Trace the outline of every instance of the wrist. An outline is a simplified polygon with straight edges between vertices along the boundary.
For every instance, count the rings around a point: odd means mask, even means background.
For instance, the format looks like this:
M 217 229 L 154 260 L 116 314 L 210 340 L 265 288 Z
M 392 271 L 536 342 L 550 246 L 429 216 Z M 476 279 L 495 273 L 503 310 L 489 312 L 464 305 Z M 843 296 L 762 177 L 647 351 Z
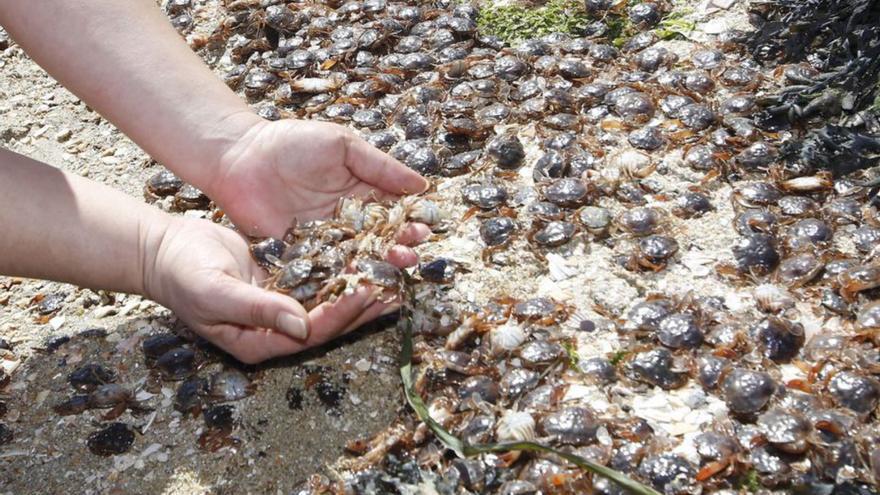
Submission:
M 210 173 L 206 177 L 202 184 L 195 184 L 212 199 L 224 210 L 228 211 L 234 203 L 243 200 L 239 192 L 249 179 L 247 168 L 249 164 L 259 162 L 260 158 L 255 157 L 255 153 L 260 150 L 261 139 L 265 137 L 265 130 L 272 122 L 265 120 L 254 114 L 248 116 L 238 116 L 235 125 L 235 138 L 214 149 L 214 155 L 211 159 Z
M 138 250 L 138 260 L 139 266 L 137 271 L 139 278 L 135 285 L 136 291 L 146 297 L 162 304 L 166 304 L 165 289 L 163 285 L 163 273 L 161 268 L 162 250 L 167 239 L 171 237 L 173 231 L 177 228 L 176 224 L 183 220 L 161 212 L 155 212 L 140 219 L 138 230 L 139 245 Z
M 181 162 L 166 165 L 187 182 L 197 187 L 213 199 L 218 192 L 218 186 L 224 173 L 228 156 L 241 147 L 241 143 L 267 122 L 248 108 L 232 111 L 211 122 L 204 123 L 194 134 L 190 152 L 175 153 L 174 155 L 182 158 Z

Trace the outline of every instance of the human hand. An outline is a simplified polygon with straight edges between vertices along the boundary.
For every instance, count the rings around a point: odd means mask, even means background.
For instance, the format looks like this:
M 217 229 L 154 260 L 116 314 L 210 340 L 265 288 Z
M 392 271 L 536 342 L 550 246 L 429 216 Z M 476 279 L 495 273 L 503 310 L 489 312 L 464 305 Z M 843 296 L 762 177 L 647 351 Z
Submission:
M 172 310 L 197 333 L 243 362 L 256 363 L 273 357 L 291 354 L 327 342 L 397 308 L 393 305 L 380 302 L 375 288 L 364 286 L 332 303 L 323 303 L 308 313 L 294 298 L 256 286 L 268 276 L 252 259 L 246 241 L 233 231 L 206 221 L 176 217 L 161 227 L 155 227 L 146 235 L 143 250 L 143 293 Z
M 232 145 L 223 153 L 215 175 L 205 190 L 221 207 L 238 228 L 249 235 L 281 237 L 294 219 L 301 221 L 325 218 L 332 215 L 339 199 L 350 196 L 365 197 L 373 193 L 378 198 L 423 192 L 428 186 L 427 181 L 418 174 L 353 134 L 350 130 L 336 124 L 293 120 L 257 121 Z

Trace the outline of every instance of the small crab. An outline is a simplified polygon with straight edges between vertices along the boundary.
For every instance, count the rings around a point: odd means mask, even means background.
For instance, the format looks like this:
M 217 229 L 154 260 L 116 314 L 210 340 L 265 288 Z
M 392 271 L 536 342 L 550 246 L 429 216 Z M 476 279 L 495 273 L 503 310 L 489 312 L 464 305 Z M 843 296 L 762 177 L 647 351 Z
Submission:
M 720 79 L 723 85 L 730 87 L 739 87 L 741 91 L 751 92 L 759 86 L 762 80 L 761 74 L 757 71 L 744 66 L 730 67 L 721 72 Z
M 699 317 L 693 313 L 689 312 L 677 312 L 666 316 L 659 323 L 656 335 L 658 341 L 665 346 L 673 349 L 686 348 L 695 348 L 700 346 L 704 338 L 702 325 Z
M 844 271 L 838 275 L 837 280 L 840 287 L 840 295 L 848 302 L 855 302 L 857 293 L 867 290 L 880 287 L 880 265 L 872 264 L 864 264 L 855 266 Z
M 486 150 L 490 157 L 492 157 L 498 167 L 503 170 L 514 170 L 520 167 L 525 157 L 525 154 L 522 143 L 516 135 L 512 133 L 508 133 L 497 137 L 488 143 Z
M 819 204 L 811 198 L 804 196 L 793 196 L 784 196 L 778 201 L 777 205 L 781 214 L 787 216 L 801 218 L 815 216 L 819 209 Z
M 790 252 L 797 252 L 826 247 L 832 242 L 833 236 L 833 230 L 829 225 L 820 219 L 812 218 L 805 218 L 796 222 L 785 232 L 784 239 L 784 244 Z
M 542 436 L 551 438 L 558 444 L 565 445 L 582 446 L 592 443 L 595 439 L 596 433 L 601 423 L 593 412 L 585 407 L 567 407 L 543 416 L 538 424 L 538 431 Z
M 141 413 L 151 411 L 151 409 L 141 405 L 141 402 L 136 399 L 136 394 L 129 388 L 118 384 L 110 383 L 99 386 L 87 395 L 76 395 L 52 407 L 57 414 L 64 416 L 78 414 L 91 409 L 111 409 L 101 417 L 105 420 L 109 420 L 117 418 L 129 409 L 136 413 Z
M 735 472 L 739 463 L 739 455 L 742 449 L 734 437 L 718 432 L 710 431 L 699 434 L 694 440 L 697 452 L 701 458 L 708 462 L 698 471 L 695 477 L 697 481 L 704 482 L 721 473 L 725 475 Z
M 569 242 L 575 235 L 577 228 L 573 223 L 565 221 L 554 221 L 545 222 L 534 221 L 531 229 L 526 237 L 530 243 L 533 242 L 542 247 L 551 248 L 560 246 Z
M 819 257 L 809 252 L 804 252 L 782 260 L 776 271 L 775 275 L 778 280 L 792 288 L 800 287 L 809 283 L 816 278 L 825 266 L 825 262 Z
M 713 209 L 710 199 L 706 194 L 698 191 L 687 191 L 679 195 L 675 200 L 675 205 L 671 212 L 676 216 L 682 218 L 697 218 L 702 216 Z
M 523 366 L 530 369 L 539 370 L 543 370 L 559 361 L 565 355 L 565 350 L 560 344 L 546 340 L 536 340 L 527 343 L 518 349 L 516 354 L 522 362 Z
M 419 273 L 422 279 L 431 283 L 444 284 L 451 283 L 457 271 L 467 271 L 461 264 L 446 258 L 437 258 L 435 259 L 426 261 L 420 264 L 418 268 Z
M 606 208 L 595 206 L 585 206 L 578 212 L 577 217 L 580 224 L 584 229 L 595 237 L 601 239 L 608 235 L 609 228 L 612 222 L 612 216 L 610 211 Z
M 594 189 L 590 183 L 574 178 L 561 178 L 553 181 L 547 184 L 542 191 L 543 195 L 546 200 L 563 208 L 576 208 L 592 201 L 595 194 Z
M 765 407 L 777 390 L 777 384 L 769 374 L 742 368 L 733 368 L 721 380 L 721 388 L 728 406 L 732 412 L 740 414 L 748 414 L 757 412 Z
M 265 269 L 269 269 L 278 264 L 287 247 L 283 240 L 272 238 L 267 238 L 250 246 L 251 255 L 258 264 Z
M 220 449 L 227 446 L 237 445 L 241 441 L 231 436 L 235 423 L 233 415 L 233 407 L 230 405 L 217 405 L 204 410 L 203 415 L 206 428 L 198 438 L 198 444 L 200 449 L 211 452 L 215 452 Z
M 91 392 L 102 385 L 115 382 L 118 376 L 115 371 L 97 363 L 89 363 L 78 368 L 68 375 L 68 382 L 75 390 L 83 392 Z
M 633 354 L 627 357 L 627 371 L 635 380 L 640 381 L 668 390 L 682 387 L 687 381 L 688 377 L 687 373 L 679 369 L 670 351 L 662 347 L 658 347 Z
M 638 470 L 639 475 L 650 482 L 652 486 L 664 493 L 682 495 L 699 492 L 700 488 L 695 479 L 697 473 L 695 467 L 683 456 L 669 452 L 648 455 L 640 464 Z
M 516 233 L 518 228 L 517 224 L 513 219 L 506 216 L 496 216 L 483 221 L 479 229 L 480 235 L 487 247 L 483 250 L 482 257 L 484 261 L 491 260 L 495 253 L 507 247 Z
M 346 222 L 357 232 L 371 231 L 379 225 L 387 221 L 389 213 L 387 207 L 380 203 L 372 201 L 367 201 L 357 198 L 342 198 L 337 205 L 334 217 Z
M 803 325 L 783 318 L 770 316 L 761 321 L 750 330 L 750 335 L 759 345 L 765 357 L 776 362 L 788 362 L 796 357 L 804 343 L 805 338 Z
M 797 177 L 777 182 L 778 187 L 782 190 L 791 193 L 796 193 L 800 194 L 807 193 L 812 193 L 830 190 L 834 184 L 832 178 L 831 173 L 826 171 L 822 171 L 813 176 L 807 176 Z
M 127 424 L 119 422 L 114 422 L 104 428 L 89 435 L 86 444 L 90 451 L 94 454 L 102 456 L 109 456 L 123 454 L 129 451 L 135 439 L 135 429 Z
M 762 434 L 762 439 L 781 451 L 792 454 L 802 454 L 809 448 L 809 439 L 814 426 L 801 414 L 780 409 L 775 407 L 760 415 L 757 422 Z
M 741 236 L 748 236 L 754 234 L 770 234 L 775 233 L 779 221 L 776 215 L 765 209 L 747 209 L 737 214 L 734 220 L 734 228 Z
M 752 234 L 742 238 L 733 246 L 732 250 L 736 265 L 736 269 L 739 273 L 757 276 L 764 275 L 770 272 L 779 264 L 780 256 L 775 246 L 775 240 L 772 236 L 764 234 Z
M 630 209 L 624 211 L 615 217 L 614 222 L 615 226 L 620 230 L 630 235 L 637 237 L 643 237 L 657 233 L 663 225 L 665 212 L 657 208 L 651 207 L 639 207 Z
M 204 392 L 210 402 L 230 402 L 240 400 L 250 395 L 254 392 L 255 386 L 245 374 L 236 370 L 228 370 L 212 374 L 208 379 Z
M 177 335 L 169 333 L 163 333 L 150 336 L 144 339 L 142 343 L 142 349 L 146 362 L 150 364 L 167 352 L 173 349 L 185 345 L 186 341 Z
M 175 410 L 185 414 L 190 413 L 195 417 L 199 414 L 204 404 L 204 399 L 207 393 L 208 381 L 204 378 L 196 376 L 183 381 L 176 390 L 173 405 Z
M 734 206 L 739 206 L 747 208 L 756 208 L 762 206 L 774 205 L 782 196 L 779 190 L 772 184 L 767 182 L 750 182 L 736 188 L 731 196 Z
M 154 364 L 154 369 L 162 379 L 172 381 L 180 381 L 194 374 L 200 364 L 201 359 L 197 356 L 196 352 L 189 348 L 185 347 L 176 347 L 167 351 L 157 358 Z
M 184 185 L 183 181 L 171 172 L 166 170 L 162 170 L 149 178 L 145 186 L 144 195 L 147 200 L 153 200 L 169 196 L 174 196 Z
M 632 271 L 637 271 L 645 269 L 653 271 L 661 271 L 666 267 L 668 260 L 676 254 L 679 248 L 678 242 L 674 238 L 662 235 L 649 235 L 649 236 L 641 238 L 636 242 L 631 254 L 625 263 L 626 268 Z
M 508 191 L 504 186 L 493 182 L 487 183 L 473 183 L 469 184 L 462 189 L 462 196 L 465 202 L 480 210 L 492 210 L 506 205 L 508 198 Z M 465 217 L 470 217 L 473 213 L 469 212 Z
M 196 209 L 206 209 L 210 205 L 211 201 L 204 193 L 193 186 L 186 184 L 174 195 L 172 206 L 177 211 L 184 211 Z
M 561 178 L 567 174 L 569 166 L 569 158 L 563 150 L 550 149 L 540 158 L 536 161 L 533 171 L 533 178 L 536 183 L 554 179 Z
M 400 289 L 403 279 L 400 269 L 388 262 L 366 258 L 362 258 L 355 261 L 355 266 L 363 281 L 375 286 L 396 294 Z
M 555 325 L 563 322 L 568 319 L 572 311 L 572 308 L 564 304 L 545 297 L 538 297 L 518 302 L 513 305 L 511 313 L 518 321 L 527 321 L 536 325 L 543 326 Z
M 842 406 L 851 410 L 860 415 L 869 415 L 880 403 L 880 382 L 874 378 L 848 371 L 844 371 L 834 374 L 828 382 L 828 390 L 836 402 Z

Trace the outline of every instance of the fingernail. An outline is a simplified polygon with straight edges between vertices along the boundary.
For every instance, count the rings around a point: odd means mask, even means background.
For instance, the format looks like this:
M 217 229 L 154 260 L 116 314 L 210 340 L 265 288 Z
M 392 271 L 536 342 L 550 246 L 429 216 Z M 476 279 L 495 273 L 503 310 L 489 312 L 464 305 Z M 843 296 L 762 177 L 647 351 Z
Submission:
M 308 326 L 305 320 L 290 313 L 282 313 L 278 318 L 277 325 L 279 330 L 292 337 L 303 340 L 308 337 Z

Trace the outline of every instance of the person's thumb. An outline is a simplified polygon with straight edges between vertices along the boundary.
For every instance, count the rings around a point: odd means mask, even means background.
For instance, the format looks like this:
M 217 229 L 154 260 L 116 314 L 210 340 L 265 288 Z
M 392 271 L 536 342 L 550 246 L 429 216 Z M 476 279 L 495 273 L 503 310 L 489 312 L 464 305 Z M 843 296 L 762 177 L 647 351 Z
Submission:
M 257 327 L 274 329 L 296 339 L 305 340 L 309 334 L 309 321 L 307 311 L 294 299 L 285 295 L 260 288 L 230 277 L 212 294 L 213 306 L 217 308 L 217 315 L 226 322 L 249 327 Z

